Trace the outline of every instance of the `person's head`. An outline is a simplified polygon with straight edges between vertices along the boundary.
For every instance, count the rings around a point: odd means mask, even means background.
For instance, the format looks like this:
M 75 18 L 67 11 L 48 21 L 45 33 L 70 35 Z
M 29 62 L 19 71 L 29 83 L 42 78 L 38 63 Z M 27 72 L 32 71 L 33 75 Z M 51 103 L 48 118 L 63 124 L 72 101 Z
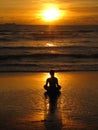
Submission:
M 54 75 L 54 70 L 50 70 L 50 74 L 52 78 Z

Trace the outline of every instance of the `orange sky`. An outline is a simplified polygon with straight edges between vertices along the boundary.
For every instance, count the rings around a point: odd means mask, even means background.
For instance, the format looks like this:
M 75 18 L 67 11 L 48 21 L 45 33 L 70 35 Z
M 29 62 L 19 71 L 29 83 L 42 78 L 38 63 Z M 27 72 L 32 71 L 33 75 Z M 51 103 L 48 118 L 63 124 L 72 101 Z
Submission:
M 71 0 L 51 0 L 48 2 L 45 1 L 47 0 L 38 0 L 40 1 L 34 0 L 4 0 L 0 1 L 0 23 L 12 23 L 29 24 L 55 24 L 64 25 L 71 24 L 75 25 L 80 24 L 98 24 L 98 0 Z M 47 5 L 48 8 L 48 4 L 51 4 L 56 5 L 59 9 L 59 10 L 63 12 L 63 16 L 59 19 L 55 21 L 52 21 L 51 23 L 47 21 L 47 22 L 43 20 L 41 16 L 38 14 L 44 10 Z

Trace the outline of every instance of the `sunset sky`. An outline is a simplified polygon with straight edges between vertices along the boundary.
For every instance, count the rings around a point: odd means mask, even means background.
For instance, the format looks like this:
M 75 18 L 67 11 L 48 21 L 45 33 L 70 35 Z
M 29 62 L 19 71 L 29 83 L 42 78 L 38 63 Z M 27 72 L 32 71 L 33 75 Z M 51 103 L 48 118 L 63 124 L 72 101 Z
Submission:
M 28 24 L 54 24 L 65 25 L 72 24 L 70 25 L 85 24 L 98 24 L 98 0 L 52 0 L 48 1 L 44 0 L 3 0 L 1 1 L 0 2 L 0 23 L 11 23 Z M 57 9 L 59 12 L 60 13 L 56 14 L 56 18 L 51 20 L 50 19 L 49 15 L 48 18 L 43 18 L 46 17 L 47 17 L 45 13 L 47 12 L 44 11 L 46 10 L 52 5 L 52 7 Z M 55 17 L 54 15 L 51 17 Z

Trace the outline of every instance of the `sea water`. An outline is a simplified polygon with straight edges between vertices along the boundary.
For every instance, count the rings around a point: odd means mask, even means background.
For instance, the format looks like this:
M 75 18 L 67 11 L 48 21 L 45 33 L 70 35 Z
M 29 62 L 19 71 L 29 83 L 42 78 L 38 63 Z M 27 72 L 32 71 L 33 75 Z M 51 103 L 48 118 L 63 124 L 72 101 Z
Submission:
M 98 70 L 98 26 L 68 26 L 50 26 L 52 25 L 46 26 L 39 26 L 8 24 L 4 24 L 6 25 L 0 25 L 0 72 L 32 72 L 47 71 L 51 69 L 53 69 L 57 71 L 67 71 L 94 70 Z

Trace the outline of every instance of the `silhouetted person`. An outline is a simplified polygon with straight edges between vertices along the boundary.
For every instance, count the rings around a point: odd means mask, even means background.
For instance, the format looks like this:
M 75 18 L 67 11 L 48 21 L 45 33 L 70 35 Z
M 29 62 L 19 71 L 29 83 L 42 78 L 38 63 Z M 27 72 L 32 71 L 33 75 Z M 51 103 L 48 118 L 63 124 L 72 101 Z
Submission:
M 62 87 L 58 84 L 58 80 L 55 76 L 54 78 L 54 71 L 52 70 L 50 70 L 50 79 L 49 77 L 46 81 L 46 84 L 44 86 L 45 90 L 48 90 L 43 94 L 45 95 L 45 99 L 47 99 L 48 97 L 49 101 L 49 109 L 50 113 L 54 113 L 56 111 L 57 107 L 57 103 L 58 99 L 61 94 L 61 92 L 59 91 L 61 88 Z
M 54 76 L 55 72 L 54 74 L 54 70 L 50 70 L 50 75 L 51 77 L 46 80 L 46 85 L 45 83 L 44 87 L 47 91 L 52 93 L 53 92 L 58 92 L 61 88 L 61 87 L 58 83 L 58 79 L 55 77 Z

